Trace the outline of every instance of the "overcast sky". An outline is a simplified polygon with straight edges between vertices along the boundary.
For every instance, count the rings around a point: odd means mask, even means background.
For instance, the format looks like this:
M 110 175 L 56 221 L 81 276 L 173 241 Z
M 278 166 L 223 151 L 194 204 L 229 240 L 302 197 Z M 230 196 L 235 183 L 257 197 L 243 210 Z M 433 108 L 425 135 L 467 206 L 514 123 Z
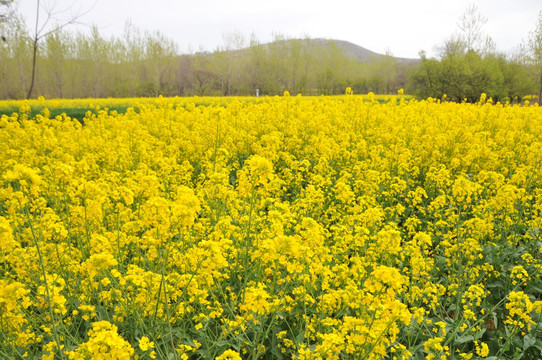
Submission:
M 419 50 L 424 50 L 431 56 L 435 54 L 434 49 L 457 30 L 458 20 L 469 5 L 474 3 L 482 15 L 488 19 L 483 31 L 495 41 L 499 51 L 510 52 L 522 42 L 535 27 L 539 13 L 542 9 L 542 0 L 381 0 L 303 1 L 287 0 L 194 0 L 190 1 L 182 0 L 41 0 L 62 10 L 75 3 L 74 9 L 86 9 L 95 4 L 80 20 L 84 24 L 97 25 L 104 36 L 122 34 L 127 19 L 142 30 L 159 31 L 176 42 L 183 53 L 204 50 L 211 51 L 223 43 L 224 33 L 239 32 L 248 39 L 253 33 L 260 42 L 271 41 L 275 32 L 290 37 L 303 37 L 337 39 L 349 41 L 373 51 L 383 53 L 388 50 L 396 57 L 418 57 Z M 17 0 L 17 6 L 29 23 L 35 21 L 36 0 Z M 84 31 L 85 27 L 72 27 L 71 29 Z

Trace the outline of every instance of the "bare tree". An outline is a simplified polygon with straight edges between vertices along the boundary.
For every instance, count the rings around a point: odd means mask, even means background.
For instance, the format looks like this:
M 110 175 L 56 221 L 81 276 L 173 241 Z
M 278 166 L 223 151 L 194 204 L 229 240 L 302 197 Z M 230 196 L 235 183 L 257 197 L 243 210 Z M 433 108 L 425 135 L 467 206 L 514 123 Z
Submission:
M 495 44 L 491 37 L 484 33 L 483 29 L 488 19 L 482 15 L 474 4 L 470 4 L 465 10 L 458 22 L 458 28 L 460 32 L 456 40 L 459 40 L 465 47 L 467 52 L 473 51 L 481 55 L 494 52 L 495 48 Z
M 435 50 L 441 59 L 451 56 L 456 57 L 461 57 L 470 52 L 474 52 L 481 56 L 489 55 L 495 52 L 495 44 L 491 37 L 484 33 L 483 29 L 488 19 L 481 14 L 475 4 L 470 4 L 465 10 L 457 22 L 457 31 L 449 37 L 445 39 L 442 45 L 435 47 Z
M 476 51 L 480 46 L 483 41 L 483 34 L 482 30 L 488 19 L 480 14 L 475 4 L 470 4 L 467 8 L 460 19 L 458 26 L 462 34 L 462 38 L 467 48 L 467 51 Z
M 30 99 L 34 87 L 36 72 L 36 65 L 39 42 L 44 38 L 53 33 L 57 32 L 70 25 L 77 24 L 79 19 L 86 14 L 93 8 L 94 4 L 91 7 L 84 10 L 80 7 L 75 11 L 76 2 L 73 2 L 69 7 L 62 9 L 58 9 L 54 1 L 44 1 L 36 0 L 36 14 L 33 32 L 31 36 L 32 46 L 32 59 L 31 82 L 26 97 Z M 8 0 L 0 0 L 4 1 Z

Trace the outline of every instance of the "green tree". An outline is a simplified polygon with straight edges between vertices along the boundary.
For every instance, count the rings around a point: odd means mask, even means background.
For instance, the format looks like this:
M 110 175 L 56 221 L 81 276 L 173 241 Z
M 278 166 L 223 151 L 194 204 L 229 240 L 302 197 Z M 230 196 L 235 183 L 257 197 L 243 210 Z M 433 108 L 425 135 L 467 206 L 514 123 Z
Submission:
M 2 80 L 2 86 L 0 86 L 0 98 L 21 98 L 25 95 L 29 80 L 30 58 L 31 50 L 29 40 L 25 28 L 24 22 L 20 14 L 15 13 L 7 19 L 0 23 L 0 31 L 6 39 L 5 41 L 0 41 L 0 77 Z
M 398 74 L 398 67 L 396 59 L 388 49 L 385 54 L 374 58 L 368 65 L 370 74 L 369 77 L 369 91 L 377 93 L 394 93 L 397 89 L 396 81 Z
M 110 72 L 111 62 L 110 55 L 112 51 L 111 43 L 102 37 L 99 32 L 97 27 L 93 26 L 90 35 L 80 35 L 78 42 L 78 53 L 79 65 L 82 66 L 80 74 L 81 77 L 80 84 L 83 85 L 81 90 L 84 97 L 103 97 L 109 95 L 108 89 L 110 89 L 109 82 L 111 78 L 111 70 Z
M 433 59 L 429 60 L 422 56 L 422 61 L 416 70 L 410 75 L 407 90 L 424 97 L 442 97 L 445 93 L 450 100 L 459 101 L 466 99 L 471 102 L 477 101 L 481 93 L 485 93 L 497 101 L 509 97 L 524 95 L 531 86 L 520 83 L 525 79 L 525 69 L 518 64 L 508 64 L 508 60 L 502 55 L 496 54 L 492 39 L 483 33 L 482 29 L 487 19 L 480 15 L 476 7 L 472 5 L 465 11 L 458 25 L 460 31 L 446 40 L 442 46 L 438 48 L 441 61 Z
M 280 94 L 286 90 L 294 92 L 289 87 L 289 82 L 287 66 L 289 49 L 288 46 L 288 38 L 281 34 L 274 34 L 274 40 L 270 43 L 266 45 L 267 55 L 265 63 L 266 70 L 264 74 L 265 81 L 264 82 L 264 93 L 275 94 Z
M 256 89 L 260 90 L 263 94 L 266 66 L 265 66 L 267 55 L 266 47 L 258 41 L 254 34 L 253 34 L 250 39 L 248 48 L 246 49 L 242 67 L 243 69 L 242 73 L 243 77 L 243 87 L 244 93 L 252 95 L 256 94 Z
M 466 66 L 466 62 L 463 56 L 450 54 L 440 61 L 440 70 L 439 74 L 440 78 L 440 90 L 438 94 L 432 95 L 436 97 L 441 97 L 445 94 L 447 94 L 449 98 L 458 101 L 460 101 L 465 98 L 468 91 L 469 84 L 467 79 L 470 75 Z
M 407 90 L 412 93 L 421 98 L 436 97 L 441 97 L 444 93 L 441 82 L 442 78 L 441 73 L 441 65 L 439 61 L 431 58 L 427 58 L 425 52 L 421 51 L 420 54 L 421 62 L 413 72 L 409 74 L 407 82 Z
M 142 95 L 150 96 L 167 95 L 172 95 L 175 88 L 175 80 L 174 78 L 177 64 L 176 59 L 178 49 L 175 43 L 157 31 L 153 32 L 146 32 L 143 42 L 144 50 L 143 64 L 141 76 L 142 84 Z
M 192 89 L 195 95 L 202 96 L 206 96 L 213 95 L 213 91 L 216 87 L 217 80 L 215 75 L 210 69 L 209 64 L 211 57 L 211 53 L 205 52 L 199 52 L 194 55 L 192 65 L 191 81 Z
M 286 65 L 288 72 L 288 87 L 292 92 L 293 94 L 306 93 L 308 84 L 308 74 L 311 68 L 313 43 L 310 38 L 306 37 L 302 39 L 292 39 L 288 41 L 288 46 L 289 48 Z
M 335 41 L 328 41 L 324 40 L 315 50 L 315 59 L 318 59 L 312 71 L 314 75 L 314 84 L 319 94 L 329 95 L 336 94 L 342 94 L 348 83 L 350 70 L 352 64 L 358 61 L 347 56 Z
M 191 55 L 185 54 L 179 57 L 176 78 L 176 84 L 177 94 L 181 96 L 188 95 L 190 91 L 191 87 L 192 71 L 193 73 L 192 64 L 192 59 Z
M 141 64 L 143 60 L 144 46 L 144 41 L 140 31 L 131 21 L 126 21 L 123 33 L 119 42 L 122 46 L 122 53 L 121 58 L 122 66 L 120 70 L 122 74 L 122 79 L 119 91 L 126 95 L 124 96 L 134 96 L 138 95 Z
M 539 13 L 537 22 L 534 29 L 530 34 L 528 42 L 528 61 L 531 63 L 539 77 L 538 100 L 539 104 L 542 103 L 542 10 Z
M 244 55 L 245 39 L 241 33 L 237 32 L 233 32 L 223 34 L 223 45 L 217 48 L 212 57 L 212 60 L 210 64 L 212 71 L 216 74 L 222 95 L 229 96 L 229 95 L 238 94 L 241 80 L 241 60 Z
M 62 31 L 58 31 L 47 36 L 44 40 L 44 45 L 42 67 L 41 71 L 43 80 L 41 84 L 40 92 L 47 97 L 56 98 L 61 98 L 65 96 L 66 82 L 66 70 L 70 61 L 70 53 L 69 49 L 71 40 L 69 34 Z
M 537 91 L 537 83 L 531 75 L 526 67 L 519 59 L 506 59 L 502 56 L 499 60 L 499 64 L 503 77 L 503 86 L 505 93 L 505 95 L 511 102 L 516 101 L 521 101 L 522 96 L 526 94 L 531 94 Z

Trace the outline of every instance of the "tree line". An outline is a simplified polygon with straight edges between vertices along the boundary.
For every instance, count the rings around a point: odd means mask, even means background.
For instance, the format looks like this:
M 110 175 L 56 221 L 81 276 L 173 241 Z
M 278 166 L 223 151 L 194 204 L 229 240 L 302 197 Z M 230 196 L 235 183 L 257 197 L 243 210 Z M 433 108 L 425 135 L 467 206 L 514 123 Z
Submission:
M 462 53 L 448 53 L 441 59 L 432 59 L 422 56 L 420 64 L 409 78 L 408 88 L 410 92 L 422 98 L 432 97 L 437 98 L 447 98 L 448 100 L 460 102 L 464 101 L 471 102 L 477 101 L 483 92 L 496 101 L 513 101 L 520 102 L 523 96 L 537 93 L 535 77 L 531 69 L 523 64 L 521 60 L 515 59 L 507 59 L 504 55 L 494 54 L 486 54 L 482 55 L 474 51 L 469 51 Z
M 52 31 L 39 34 L 28 30 L 21 16 L 15 10 L 0 19 L 0 79 L 0 99 L 11 99 L 42 96 L 52 98 L 171 96 L 192 96 L 269 95 L 281 94 L 286 90 L 293 94 L 318 95 L 342 94 L 347 86 L 357 93 L 373 92 L 383 94 L 395 93 L 400 88 L 421 97 L 446 98 L 457 101 L 475 101 L 483 92 L 495 100 L 519 99 L 523 96 L 539 92 L 542 87 L 542 15 L 526 46 L 514 56 L 498 54 L 491 39 L 481 31 L 485 20 L 472 5 L 466 11 L 459 23 L 459 31 L 441 45 L 438 58 L 429 58 L 422 52 L 418 61 L 406 61 L 395 58 L 389 53 L 360 60 L 346 51 L 336 41 L 306 38 L 290 38 L 277 33 L 271 43 L 262 44 L 253 35 L 248 39 L 238 32 L 225 34 L 221 45 L 213 51 L 202 51 L 180 54 L 178 46 L 173 40 L 159 32 L 142 31 L 129 22 L 125 24 L 124 32 L 118 36 L 104 37 L 95 26 L 88 32 L 73 32 L 63 26 L 52 27 Z
M 188 54 L 180 54 L 176 43 L 159 32 L 142 31 L 128 22 L 122 35 L 106 38 L 95 27 L 88 33 L 59 30 L 46 36 L 37 48 L 36 75 L 32 96 L 42 95 L 49 98 L 163 96 L 208 96 L 255 95 L 257 90 L 260 95 L 282 94 L 286 90 L 293 94 L 317 95 L 322 94 L 341 94 L 348 85 L 357 93 L 391 93 L 405 86 L 406 81 L 404 67 L 409 65 L 399 63 L 392 55 L 383 55 L 366 62 L 361 62 L 346 53 L 333 41 L 307 38 L 296 39 L 277 34 L 271 43 L 262 44 L 254 37 L 247 39 L 237 32 L 224 35 L 223 44 L 213 51 L 199 51 Z M 7 40 L 0 45 L 0 75 L 3 80 L 0 89 L 0 98 L 25 98 L 31 82 L 32 38 L 27 33 L 21 20 L 17 23 L 12 18 L 12 25 L 4 31 Z
M 505 54 L 497 52 L 493 40 L 483 32 L 483 26 L 488 20 L 480 14 L 475 6 L 471 5 L 465 11 L 458 24 L 458 31 L 442 43 L 437 49 L 439 54 L 438 58 L 427 58 L 423 52 L 420 54 L 421 62 L 409 76 L 407 87 L 410 92 L 420 97 L 446 98 L 453 101 L 463 101 L 474 102 L 479 98 L 481 93 L 485 93 L 496 101 L 520 101 L 524 95 L 538 94 L 538 100 L 542 89 L 542 10 L 535 28 L 531 33 L 527 42 L 520 45 L 514 54 Z

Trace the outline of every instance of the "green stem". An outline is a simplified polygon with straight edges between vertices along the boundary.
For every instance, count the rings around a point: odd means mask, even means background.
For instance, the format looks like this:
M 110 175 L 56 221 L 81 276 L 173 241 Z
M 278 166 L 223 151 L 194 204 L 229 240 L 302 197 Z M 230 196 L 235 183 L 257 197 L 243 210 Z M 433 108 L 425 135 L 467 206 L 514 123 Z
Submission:
M 46 269 L 45 268 L 43 255 L 35 231 L 30 215 L 27 204 L 25 204 L 24 208 L 31 231 L 34 243 L 36 247 L 38 253 L 40 266 L 41 269 L 46 291 L 49 314 L 50 315 L 53 331 L 53 336 L 55 340 L 57 347 L 58 354 L 59 354 L 61 359 L 65 359 L 63 354 L 59 336 L 58 337 L 58 332 L 56 327 L 54 314 L 49 285 L 47 279 Z

